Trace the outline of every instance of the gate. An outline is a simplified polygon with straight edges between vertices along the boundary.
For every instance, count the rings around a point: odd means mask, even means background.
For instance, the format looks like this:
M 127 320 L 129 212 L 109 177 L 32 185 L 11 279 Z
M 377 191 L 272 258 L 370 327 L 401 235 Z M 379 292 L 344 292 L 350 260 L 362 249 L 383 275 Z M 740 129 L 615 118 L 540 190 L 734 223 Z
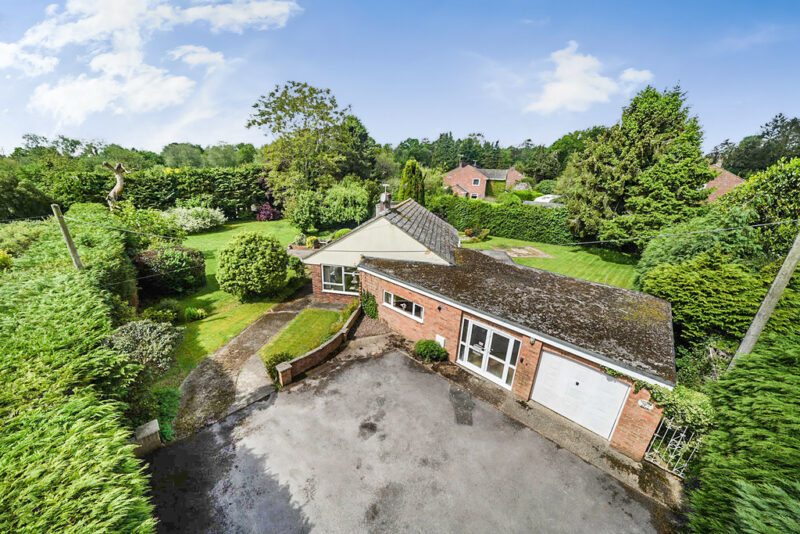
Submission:
M 645 455 L 645 459 L 663 469 L 683 478 L 685 469 L 701 444 L 701 436 L 687 427 L 674 424 L 671 420 L 665 417 L 661 421 L 656 431 Z

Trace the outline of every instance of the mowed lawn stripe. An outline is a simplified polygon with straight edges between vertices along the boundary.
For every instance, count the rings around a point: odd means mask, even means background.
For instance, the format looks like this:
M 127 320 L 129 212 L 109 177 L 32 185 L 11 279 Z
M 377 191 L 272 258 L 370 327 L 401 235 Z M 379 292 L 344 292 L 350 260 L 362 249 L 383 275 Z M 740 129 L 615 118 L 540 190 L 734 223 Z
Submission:
M 274 353 L 287 353 L 295 357 L 300 356 L 322 344 L 334 333 L 334 325 L 340 321 L 341 314 L 336 311 L 309 308 L 304 310 L 296 317 L 263 348 L 258 352 L 263 359 Z

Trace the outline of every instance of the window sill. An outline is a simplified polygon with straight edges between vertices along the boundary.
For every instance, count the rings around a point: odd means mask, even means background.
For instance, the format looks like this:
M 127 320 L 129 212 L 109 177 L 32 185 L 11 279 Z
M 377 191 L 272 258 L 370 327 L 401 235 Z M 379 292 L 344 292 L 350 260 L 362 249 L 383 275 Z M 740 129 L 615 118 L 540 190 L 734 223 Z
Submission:
M 349 295 L 358 296 L 361 294 L 358 292 L 353 292 L 324 289 L 323 287 L 322 292 L 325 293 L 340 294 L 345 295 Z
M 382 306 L 386 307 L 397 313 L 407 317 L 419 323 L 424 324 L 423 319 L 417 317 L 412 314 L 403 311 L 393 306 L 386 303 L 382 303 Z

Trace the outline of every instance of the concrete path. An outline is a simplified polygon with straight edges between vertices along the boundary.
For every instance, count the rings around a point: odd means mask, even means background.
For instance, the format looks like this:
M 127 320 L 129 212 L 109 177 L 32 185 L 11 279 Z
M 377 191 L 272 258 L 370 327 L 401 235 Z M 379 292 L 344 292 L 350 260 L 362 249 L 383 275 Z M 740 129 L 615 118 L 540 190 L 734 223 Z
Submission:
M 353 340 L 344 352 L 302 380 L 187 439 L 156 451 L 150 458 L 152 493 L 161 532 L 285 532 L 436 532 L 647 533 L 668 531 L 661 508 L 576 456 L 502 414 L 461 387 L 443 379 L 397 351 L 376 358 L 373 351 L 386 349 L 386 336 Z
M 200 363 L 186 378 L 180 386 L 181 402 L 174 424 L 177 440 L 189 436 L 203 426 L 217 421 L 271 394 L 275 389 L 258 354 L 260 349 L 304 309 L 309 306 L 326 309 L 341 309 L 342 305 L 313 302 L 307 288 L 288 301 L 275 305 L 241 333 Z

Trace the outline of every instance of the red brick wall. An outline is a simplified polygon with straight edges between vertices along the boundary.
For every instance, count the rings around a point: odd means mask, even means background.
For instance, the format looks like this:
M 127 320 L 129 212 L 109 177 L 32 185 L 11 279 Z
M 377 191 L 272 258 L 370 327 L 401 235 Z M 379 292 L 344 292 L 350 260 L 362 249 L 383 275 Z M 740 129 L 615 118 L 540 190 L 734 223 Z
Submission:
M 486 324 L 522 342 L 511 391 L 517 399 L 524 402 L 529 401 L 542 349 L 561 355 L 598 370 L 604 370 L 600 365 L 541 342 L 515 332 L 438 301 L 362 272 L 361 277 L 362 289 L 373 294 L 378 301 L 379 318 L 395 331 L 414 342 L 424 339 L 434 339 L 437 333 L 445 338 L 450 361 L 456 361 L 462 317 L 466 317 L 481 323 Z M 632 385 L 630 392 L 625 402 L 619 421 L 610 441 L 611 445 L 637 461 L 641 460 L 661 418 L 662 409 L 656 407 L 651 411 L 637 405 L 640 399 L 649 400 L 649 392 L 643 388 L 637 393 L 633 393 L 633 385 L 628 379 L 618 378 Z M 421 323 L 382 304 L 384 289 L 424 307 L 424 322 Z
M 343 294 L 326 292 L 322 291 L 321 265 L 309 265 L 312 280 L 313 298 L 316 300 L 326 302 L 336 302 L 345 304 L 349 304 L 358 295 L 347 295 Z
M 506 178 L 506 189 L 511 190 L 516 183 L 526 177 L 514 168 L 510 168 L 508 172 Z
M 474 167 L 470 165 L 466 165 L 452 170 L 446 174 L 443 180 L 445 185 L 451 186 L 455 194 L 459 196 L 469 196 L 473 193 L 477 194 L 479 199 L 483 199 L 485 195 L 487 178 Z M 472 185 L 474 179 L 478 179 L 481 181 L 477 187 Z M 466 194 L 455 185 L 459 185 L 468 191 Z

